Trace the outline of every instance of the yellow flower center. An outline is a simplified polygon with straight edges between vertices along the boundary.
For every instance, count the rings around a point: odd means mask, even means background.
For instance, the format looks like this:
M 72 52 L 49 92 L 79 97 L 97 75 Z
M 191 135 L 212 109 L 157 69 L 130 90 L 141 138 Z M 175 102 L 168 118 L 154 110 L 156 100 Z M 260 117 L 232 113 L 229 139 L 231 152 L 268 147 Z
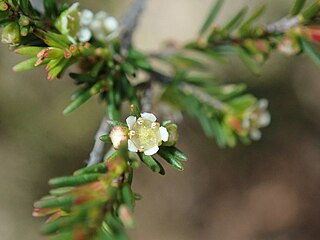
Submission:
M 146 119 L 140 118 L 139 118 L 133 126 L 130 132 L 130 138 L 134 144 L 139 150 L 140 151 L 144 151 L 161 144 L 161 137 L 159 127 L 160 129 L 160 124 Z

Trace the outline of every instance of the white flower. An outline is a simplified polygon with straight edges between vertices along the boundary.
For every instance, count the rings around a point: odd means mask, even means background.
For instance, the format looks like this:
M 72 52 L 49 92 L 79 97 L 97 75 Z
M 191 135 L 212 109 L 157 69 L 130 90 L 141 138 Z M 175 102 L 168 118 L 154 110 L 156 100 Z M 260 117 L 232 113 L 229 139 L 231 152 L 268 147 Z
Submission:
M 80 22 L 82 26 L 88 26 L 92 20 L 94 16 L 93 12 L 91 10 L 86 9 L 82 10 L 82 11 L 80 15 Z
M 110 16 L 111 17 L 108 17 L 103 20 L 103 24 L 104 30 L 108 33 L 110 33 L 114 31 L 118 28 L 118 22 L 115 18 Z
M 169 135 L 167 129 L 156 122 L 156 118 L 154 114 L 148 113 L 142 113 L 138 119 L 134 116 L 129 116 L 126 120 L 129 129 L 128 150 L 134 152 L 144 152 L 145 155 L 153 155 L 159 150 L 159 146 L 164 142 L 168 141 Z
M 242 123 L 242 127 L 247 130 L 249 131 L 250 137 L 254 140 L 259 140 L 261 137 L 261 133 L 259 129 L 263 127 L 265 127 L 269 125 L 271 121 L 271 117 L 269 111 L 267 110 L 268 106 L 268 101 L 265 99 L 261 99 L 253 106 L 249 108 L 244 116 Z
M 71 5 L 67 10 L 63 11 L 55 22 L 55 27 L 63 34 L 69 37 L 69 38 L 73 43 L 74 41 L 73 37 L 74 38 L 80 30 L 80 12 L 78 11 L 79 3 L 77 2 Z
M 78 38 L 80 42 L 87 42 L 91 39 L 92 35 L 92 34 L 89 28 L 82 28 L 79 32 L 78 34 Z
M 112 33 L 113 33 L 117 30 L 119 26 L 118 22 L 115 17 L 109 16 L 106 12 L 102 11 L 97 12 L 99 13 L 93 14 L 90 10 L 85 9 L 81 13 L 80 17 L 81 29 L 78 34 L 78 38 L 80 42 L 85 42 L 89 41 L 92 37 L 92 36 L 96 39 L 100 41 L 108 41 L 111 37 L 112 39 Z

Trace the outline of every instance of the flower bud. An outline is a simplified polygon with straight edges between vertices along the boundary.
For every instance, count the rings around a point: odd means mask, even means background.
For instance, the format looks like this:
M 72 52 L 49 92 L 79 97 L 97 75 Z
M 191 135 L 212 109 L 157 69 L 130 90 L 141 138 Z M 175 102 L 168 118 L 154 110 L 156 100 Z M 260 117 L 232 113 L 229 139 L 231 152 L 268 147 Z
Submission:
M 168 140 L 167 142 L 163 142 L 162 146 L 173 146 L 177 143 L 179 136 L 177 129 L 178 128 L 176 124 L 171 123 L 167 125 L 166 124 L 166 128 L 168 132 L 169 136 Z
M 237 134 L 242 135 L 244 129 L 242 124 L 242 120 L 238 117 L 231 115 L 227 115 L 224 121 L 224 122 L 234 130 Z
M 125 227 L 129 228 L 133 228 L 135 226 L 134 221 L 132 214 L 132 213 L 128 208 L 126 205 L 121 205 L 119 208 L 119 217 L 124 225 Z
M 20 27 L 21 26 L 28 26 L 30 23 L 29 17 L 28 19 L 27 17 L 23 15 L 22 14 L 19 20 Z
M 2 40 L 0 40 L 4 43 L 7 43 L 11 45 L 19 45 L 20 43 L 20 38 L 21 38 L 20 34 L 20 30 L 19 25 L 15 22 L 14 22 L 7 24 L 4 28 L 2 34 Z
M 5 2 L 1 1 L 0 2 L 0 11 L 4 11 L 8 10 L 8 6 Z
M 23 27 L 21 27 L 20 30 L 20 35 L 23 37 L 27 36 L 29 33 L 29 27 L 25 26 Z
M 128 139 L 128 133 L 129 131 L 127 127 L 121 126 L 115 126 L 112 130 L 109 135 L 110 137 L 114 148 L 117 149 L 119 148 L 121 144 L 126 143 Z
M 287 37 L 285 37 L 278 45 L 278 50 L 282 53 L 288 55 L 288 56 L 295 55 L 301 51 L 299 44 L 295 39 Z

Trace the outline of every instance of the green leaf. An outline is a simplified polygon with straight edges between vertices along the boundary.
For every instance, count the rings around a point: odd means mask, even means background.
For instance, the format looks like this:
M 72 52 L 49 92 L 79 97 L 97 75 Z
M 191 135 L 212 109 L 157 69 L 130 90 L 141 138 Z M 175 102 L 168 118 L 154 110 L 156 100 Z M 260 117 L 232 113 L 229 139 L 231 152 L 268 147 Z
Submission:
M 251 106 L 255 104 L 257 101 L 257 99 L 253 96 L 249 94 L 245 94 L 229 101 L 228 103 L 229 107 L 230 107 L 235 111 L 239 112 L 243 112 Z
M 26 60 L 19 63 L 13 67 L 13 70 L 17 72 L 28 70 L 30 70 L 36 68 L 35 65 L 36 61 L 37 63 L 38 58 L 30 58 Z M 42 64 L 44 64 L 43 62 Z
M 305 20 L 310 19 L 314 17 L 319 13 L 320 9 L 320 1 L 316 1 L 316 2 L 307 8 L 302 12 L 302 15 Z
M 213 119 L 212 121 L 212 125 L 214 132 L 215 137 L 219 146 L 221 147 L 225 147 L 227 143 L 226 137 L 222 126 L 220 122 L 219 123 L 218 119 Z
M 70 62 L 70 60 L 62 57 L 61 58 L 52 60 L 48 63 L 47 67 L 48 73 L 48 80 L 52 80 L 56 78 L 60 74 L 64 71 Z
M 162 145 L 160 148 L 162 153 L 165 154 L 167 155 L 165 156 L 168 156 L 176 158 L 178 160 L 183 161 L 187 161 L 188 159 L 188 157 L 181 151 L 177 148 L 173 146 L 167 147 L 163 147 Z
M 170 152 L 165 148 L 167 147 L 161 147 L 158 152 L 159 155 L 167 162 L 173 167 L 180 171 L 183 171 L 184 169 L 184 168 L 181 162 Z
M 128 208 L 132 211 L 133 211 L 134 207 L 134 195 L 132 191 L 131 186 L 128 184 L 124 184 L 124 185 L 121 190 L 124 202 Z
M 229 23 L 223 28 L 223 31 L 227 32 L 228 33 L 229 33 L 235 29 L 241 22 L 245 16 L 248 10 L 248 7 L 245 7 L 243 8 L 237 13 L 235 17 L 231 19 Z
M 164 169 L 160 163 L 151 156 L 143 154 L 142 152 L 141 154 L 139 154 L 142 161 L 146 165 L 153 171 L 161 174 L 162 175 L 166 174 L 165 173 Z
M 73 176 L 69 176 L 61 177 L 50 179 L 49 184 L 53 187 L 61 187 L 76 186 L 81 185 L 92 182 L 96 181 L 101 177 L 105 175 L 103 174 L 97 173 L 93 173 L 91 174 L 86 174 Z
M 224 1 L 222 0 L 217 0 L 217 1 L 213 6 L 210 11 L 208 16 L 200 30 L 199 34 L 201 35 L 205 33 L 212 24 L 220 10 L 222 6 Z
M 102 88 L 102 84 L 99 82 L 81 94 L 79 95 L 64 109 L 63 114 L 68 114 L 74 111 L 80 107 L 80 106 L 86 102 L 93 96 L 99 93 Z
M 67 193 L 68 193 L 73 189 L 75 188 L 73 187 L 60 187 L 62 188 L 52 189 L 50 190 L 50 194 L 55 196 L 59 196 L 64 195 Z
M 295 16 L 300 13 L 300 12 L 304 6 L 306 2 L 306 0 L 296 0 L 290 12 L 291 17 L 292 16 Z
M 44 41 L 47 45 L 51 47 L 55 47 L 63 49 L 68 48 L 71 44 L 70 40 L 65 36 L 64 35 L 51 32 L 47 32 L 37 29 L 38 30 L 34 31 L 35 35 L 37 36 Z
M 106 61 L 103 60 L 99 61 L 95 64 L 90 72 L 90 75 L 94 78 L 96 78 L 103 67 L 105 62 Z
M 74 198 L 75 197 L 67 196 L 61 196 L 63 197 L 59 197 L 52 199 L 47 200 L 47 199 L 40 200 L 34 203 L 34 207 L 37 208 L 57 208 L 57 207 L 66 209 L 70 209 L 70 208 L 72 205 Z
M 74 225 L 79 222 L 83 221 L 86 217 L 87 212 L 83 210 L 78 213 L 78 214 L 71 216 L 69 216 L 65 218 L 61 218 L 54 221 L 49 222 L 44 225 L 41 230 L 42 233 L 47 235 L 56 233 L 58 230 L 68 228 Z
M 81 74 L 77 73 L 71 73 L 68 75 L 78 83 L 81 83 L 90 82 L 94 80 L 94 78 L 88 73 Z
M 241 34 L 245 34 L 245 33 L 252 23 L 258 19 L 260 17 L 261 17 L 264 12 L 266 8 L 265 5 L 260 6 L 262 7 L 257 8 L 254 12 L 242 25 L 239 30 L 239 31 Z
M 83 168 L 76 171 L 74 173 L 75 176 L 79 175 L 95 173 L 106 173 L 107 171 L 107 166 L 105 162 L 102 162 L 100 163 Z
M 111 143 L 111 139 L 109 135 L 107 134 L 108 135 L 103 135 L 99 137 L 100 140 L 107 143 Z
M 237 50 L 238 54 L 241 59 L 245 64 L 251 71 L 253 73 L 257 75 L 261 75 L 260 74 L 261 69 L 259 63 L 257 63 L 253 57 L 247 51 L 241 47 L 238 47 Z
M 134 75 L 136 71 L 135 67 L 130 63 L 128 62 L 124 62 L 120 65 L 122 69 L 125 73 L 126 73 L 130 75 Z
M 193 69 L 191 68 L 203 70 L 207 68 L 204 63 L 199 60 L 195 59 L 192 55 L 191 57 L 185 55 L 179 54 L 175 54 L 177 55 L 172 56 L 171 60 L 170 58 L 169 60 L 173 66 L 177 68 L 178 69 Z
M 23 12 L 27 15 L 29 15 L 33 16 L 35 13 L 35 12 L 29 0 L 20 0 L 20 7 Z
M 218 52 L 212 49 L 205 49 L 207 50 L 203 50 L 202 53 L 206 55 L 206 56 L 215 60 L 219 62 L 226 63 L 228 62 L 228 59 L 222 54 L 221 54 Z
M 316 65 L 320 67 L 320 53 L 318 49 L 316 49 L 315 45 L 308 41 L 308 40 L 301 38 L 302 47 L 305 53 L 313 60 Z
M 36 47 L 32 46 L 29 46 L 25 47 L 21 47 L 17 49 L 16 48 L 14 52 L 19 54 L 22 55 L 27 56 L 36 57 L 38 53 L 44 49 L 43 47 Z
M 56 17 L 58 13 L 57 4 L 56 5 L 56 0 L 43 0 L 44 4 L 45 12 L 47 16 L 54 19 L 54 17 Z

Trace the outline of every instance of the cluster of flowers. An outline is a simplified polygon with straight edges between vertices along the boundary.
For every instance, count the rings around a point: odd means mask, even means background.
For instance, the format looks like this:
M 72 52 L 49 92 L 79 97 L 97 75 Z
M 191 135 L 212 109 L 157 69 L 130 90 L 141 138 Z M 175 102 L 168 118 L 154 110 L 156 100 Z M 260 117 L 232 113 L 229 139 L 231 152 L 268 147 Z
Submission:
M 113 17 L 108 15 L 107 12 L 101 11 L 95 14 L 90 10 L 86 9 L 80 12 L 78 8 L 80 3 L 73 3 L 68 9 L 61 13 L 61 14 L 55 23 L 56 28 L 63 34 L 68 36 L 71 41 L 75 43 L 76 39 L 81 42 L 89 42 L 93 36 L 96 40 L 104 42 L 110 40 L 112 34 L 118 29 L 119 25 L 117 20 Z
M 237 115 L 231 114 L 227 116 L 225 120 L 228 125 L 240 136 L 245 136 L 249 135 L 252 140 L 259 140 L 262 136 L 260 129 L 269 125 L 271 120 L 271 116 L 268 110 L 268 101 L 265 99 L 261 99 L 245 110 L 241 115 Z
M 286 33 L 284 37 L 278 45 L 278 49 L 280 52 L 290 56 L 290 55 L 294 55 L 298 54 L 301 50 L 301 47 L 300 38 L 304 38 L 315 44 L 320 44 L 320 27 L 318 26 L 303 26 L 299 25 L 295 27 L 294 27 Z

